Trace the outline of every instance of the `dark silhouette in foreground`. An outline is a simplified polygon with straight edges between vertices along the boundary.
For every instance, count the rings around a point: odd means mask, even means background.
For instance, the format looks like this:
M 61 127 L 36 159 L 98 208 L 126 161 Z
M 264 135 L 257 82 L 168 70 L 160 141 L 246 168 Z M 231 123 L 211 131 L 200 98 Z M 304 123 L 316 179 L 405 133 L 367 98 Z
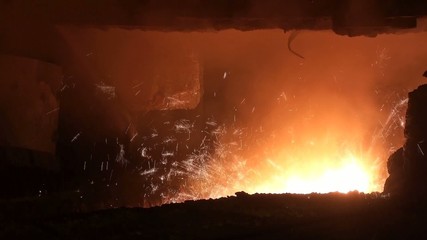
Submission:
M 355 192 L 344 194 L 340 193 L 318 194 L 258 194 L 250 195 L 239 191 L 235 196 L 213 200 L 201 200 L 150 208 L 124 208 L 78 213 L 72 211 L 67 205 L 68 198 L 42 199 L 35 201 L 18 201 L 0 204 L 0 239 L 177 239 L 319 239 L 426 239 L 425 222 L 427 218 L 427 209 L 420 204 L 418 209 L 407 208 L 392 198 L 385 197 L 377 193 L 366 194 Z
M 387 163 L 388 173 L 390 174 L 384 186 L 384 193 L 394 196 L 409 197 L 418 199 L 420 198 L 425 199 L 427 196 L 427 189 L 426 185 L 427 179 L 427 110 L 427 85 L 422 85 L 408 94 L 408 106 L 406 114 L 406 119 L 404 133 L 406 139 L 403 147 L 399 149 L 390 156 Z

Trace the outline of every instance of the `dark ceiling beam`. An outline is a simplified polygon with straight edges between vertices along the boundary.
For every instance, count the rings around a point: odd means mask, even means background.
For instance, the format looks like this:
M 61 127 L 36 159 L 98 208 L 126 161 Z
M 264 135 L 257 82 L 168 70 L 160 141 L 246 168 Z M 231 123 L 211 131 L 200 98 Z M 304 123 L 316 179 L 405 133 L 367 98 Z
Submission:
M 360 26 L 364 28 L 375 27 L 378 34 L 382 31 L 379 27 L 404 28 L 413 28 L 417 17 L 427 15 L 427 0 L 421 0 L 328 0 L 188 0 L 66 0 L 62 1 L 52 0 L 35 0 L 31 1 L 17 0 L 1 0 L 0 5 L 0 12 L 2 24 L 11 24 L 15 21 L 30 23 L 69 24 L 76 25 L 102 27 L 118 26 L 128 28 L 132 28 L 171 31 L 178 31 L 234 29 L 247 30 L 272 28 L 295 29 L 332 29 L 339 28 L 337 32 L 345 34 L 347 28 L 356 28 Z
M 45 61 L 59 63 L 67 47 L 57 30 L 58 26 L 68 25 L 105 29 L 116 27 L 131 29 L 165 31 L 209 31 L 231 29 L 245 30 L 268 29 L 282 29 L 286 31 L 298 29 L 319 30 L 332 30 L 337 34 L 353 36 L 364 35 L 374 36 L 383 33 L 391 33 L 410 30 L 417 28 L 417 18 L 427 15 L 427 0 L 60 0 L 0 0 L 0 54 L 8 54 L 35 58 Z

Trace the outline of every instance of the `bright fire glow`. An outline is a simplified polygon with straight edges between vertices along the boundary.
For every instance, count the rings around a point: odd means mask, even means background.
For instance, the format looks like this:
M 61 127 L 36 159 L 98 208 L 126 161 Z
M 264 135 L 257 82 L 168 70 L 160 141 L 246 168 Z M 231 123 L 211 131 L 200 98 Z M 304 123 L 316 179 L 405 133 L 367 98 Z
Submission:
M 385 177 L 383 157 L 380 151 L 375 151 L 375 141 L 370 142 L 369 146 L 365 147 L 359 146 L 362 138 L 356 137 L 354 132 L 349 134 L 349 131 L 340 131 L 324 136 L 319 129 L 318 133 L 309 129 L 311 140 L 307 141 L 308 135 L 298 141 L 291 141 L 287 143 L 282 138 L 279 142 L 277 137 L 260 145 L 258 149 L 253 148 L 251 153 L 239 153 L 239 145 L 234 141 L 228 142 L 226 136 L 220 141 L 215 153 L 209 156 L 210 160 L 209 164 L 197 165 L 197 158 L 207 158 L 202 154 L 194 157 L 191 162 L 193 171 L 189 176 L 186 187 L 182 194 L 173 200 L 177 202 L 189 199 L 216 198 L 233 195 L 235 192 L 244 191 L 251 194 L 258 193 L 323 193 L 336 192 L 347 193 L 351 191 L 356 191 L 368 193 L 373 192 L 381 192 Z M 267 145 L 271 151 L 264 154 L 258 153 L 266 148 Z M 349 140 L 343 140 L 350 136 L 354 137 Z
M 126 105 L 152 108 L 150 97 L 174 92 L 173 75 L 187 76 L 188 68 L 172 67 L 164 59 L 189 53 L 198 55 L 201 65 L 195 73 L 203 72 L 203 100 L 198 111 L 175 112 L 141 121 L 135 129 L 144 129 L 137 135 L 131 134 L 132 146 L 139 154 L 131 153 L 143 186 L 134 191 L 144 191 L 144 198 L 151 202 L 168 203 L 188 200 L 224 197 L 243 191 L 250 193 L 317 193 L 358 191 L 368 193 L 382 190 L 387 175 L 386 160 L 394 150 L 402 145 L 407 92 L 426 81 L 419 75 L 425 71 L 427 48 L 423 44 L 427 38 L 427 33 L 392 35 L 380 35 L 374 38 L 340 36 L 328 31 L 302 31 L 292 46 L 306 58 L 301 59 L 290 52 L 286 43 L 290 36 L 281 29 L 256 31 L 184 32 L 165 33 L 161 32 L 113 30 L 83 30 L 79 28 L 69 39 L 70 45 L 76 45 L 76 52 L 94 48 L 93 57 L 82 56 L 96 76 L 111 76 L 117 91 L 123 90 L 118 101 Z M 168 72 L 163 79 L 157 77 L 157 72 Z M 123 43 L 117 49 L 117 39 Z M 185 85 L 177 80 L 177 86 Z
M 131 143 L 130 154 L 125 154 L 122 144 L 117 159 L 126 164 L 124 157 L 131 156 L 132 175 L 139 173 L 141 185 L 135 184 L 134 192 L 143 194 L 149 205 L 197 199 L 225 197 L 240 191 L 251 193 L 275 193 L 346 192 L 355 190 L 368 193 L 382 190 L 387 175 L 386 160 L 404 141 L 403 131 L 408 91 L 427 81 L 421 75 L 426 70 L 427 54 L 427 31 L 401 34 L 380 34 L 374 38 L 341 36 L 329 31 L 301 31 L 291 46 L 305 58 L 296 57 L 288 48 L 287 43 L 292 33 L 277 29 L 246 31 L 233 30 L 193 32 L 173 32 L 131 31 L 119 28 L 97 29 L 61 26 L 60 30 L 73 52 L 76 62 L 81 62 L 81 75 L 97 81 L 105 78 L 105 83 L 113 85 L 116 93 L 113 97 L 103 84 L 96 84 L 108 101 L 115 96 L 110 108 L 99 107 L 100 112 L 106 109 L 105 117 L 100 117 L 100 126 L 109 121 L 117 132 L 126 132 Z M 201 85 L 200 104 L 196 111 L 166 111 L 159 116 L 150 118 L 149 110 L 165 107 L 160 102 L 181 106 L 181 100 L 173 103 L 170 97 L 193 91 L 185 79 L 192 79 L 200 74 Z M 110 179 L 123 171 L 110 168 Z M 135 122 L 122 122 L 132 116 Z M 191 65 L 181 59 L 190 59 Z M 80 142 L 80 136 L 71 143 Z M 100 177 L 107 173 L 101 169 Z M 101 129 L 110 128 L 110 123 Z M 163 95 L 169 97 L 161 101 Z
M 254 188 L 255 192 L 278 193 L 288 192 L 291 193 L 310 193 L 315 192 L 319 193 L 338 192 L 346 193 L 351 191 L 370 192 L 378 190 L 373 183 L 374 173 L 369 171 L 367 167 L 353 155 L 346 157 L 339 166 L 330 166 L 326 165 L 322 166 L 315 166 L 316 171 L 298 171 L 282 179 L 278 176 L 275 177 L 277 181 L 274 181 L 273 184 L 266 183 Z

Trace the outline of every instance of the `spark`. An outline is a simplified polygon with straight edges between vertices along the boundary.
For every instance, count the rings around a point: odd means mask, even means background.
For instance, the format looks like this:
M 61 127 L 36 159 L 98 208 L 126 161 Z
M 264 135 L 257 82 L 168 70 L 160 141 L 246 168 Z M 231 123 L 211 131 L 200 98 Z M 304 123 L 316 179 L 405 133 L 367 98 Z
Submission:
M 165 144 L 173 143 L 173 142 L 177 141 L 176 138 L 169 136 L 168 138 L 167 136 L 163 142 Z
M 158 190 L 159 186 L 154 184 L 155 183 L 151 183 L 151 186 L 150 186 L 152 190 L 151 192 L 154 193 Z
M 140 172 L 141 177 L 142 176 L 147 175 L 152 175 L 157 172 L 158 169 L 156 168 L 150 168 L 150 169 Z
M 139 87 L 145 83 L 143 82 L 141 82 L 137 84 L 132 87 L 133 89 L 134 87 L 134 89 Z
M 286 94 L 283 90 L 280 95 L 279 94 L 279 98 L 278 96 L 277 99 L 279 102 L 283 99 L 285 101 L 289 100 L 287 99 L 287 95 Z
M 151 135 L 152 138 L 154 138 L 158 136 L 160 134 L 158 134 L 156 129 L 153 129 L 153 133 Z
M 226 130 L 225 126 L 222 125 L 218 127 L 211 132 L 211 134 L 215 136 L 216 137 L 218 137 L 226 134 L 227 131 Z
M 237 128 L 233 131 L 233 135 L 242 135 L 243 134 L 243 130 L 241 129 Z
M 136 137 L 138 136 L 138 133 L 135 133 L 130 140 L 131 143 L 135 138 Z
M 108 98 L 106 99 L 111 99 L 115 98 L 116 94 L 115 87 L 113 86 L 109 86 L 104 83 L 105 82 L 101 82 L 96 84 L 95 85 L 97 90 L 98 90 L 104 95 Z
M 58 107 L 46 113 L 46 115 L 48 115 L 59 110 L 61 108 Z
M 390 111 L 384 124 L 379 121 L 379 122 L 381 126 L 379 130 L 377 130 L 372 139 L 372 145 L 374 145 L 376 141 L 380 138 L 384 140 L 388 138 L 389 137 L 391 133 L 395 132 L 397 128 L 404 128 L 404 112 L 406 105 L 407 107 L 408 98 L 404 98 L 399 100 L 393 106 Z M 385 106 L 383 104 L 380 111 L 382 111 L 383 110 Z
M 175 122 L 175 131 L 178 132 L 189 132 L 191 131 L 192 125 L 191 125 L 189 120 L 183 119 L 180 120 Z
M 208 136 L 204 136 L 204 137 L 200 145 L 201 148 L 204 144 L 207 137 Z
M 180 121 L 175 122 L 174 128 L 177 133 L 184 132 L 188 133 L 188 139 L 186 140 L 189 140 L 191 136 L 191 128 L 193 127 L 193 123 L 192 125 L 189 120 L 184 119 L 178 120 Z
M 162 157 L 170 157 L 174 156 L 174 152 L 164 151 L 166 152 L 162 152 L 161 156 L 162 154 Z
M 123 144 L 119 144 L 120 148 L 120 150 L 116 157 L 115 161 L 123 165 L 127 165 L 128 164 L 128 160 L 124 157 L 125 153 L 124 146 Z
M 183 100 L 179 100 L 181 99 L 174 97 L 176 98 L 172 97 L 167 97 L 168 103 L 167 101 L 167 106 L 171 107 L 176 108 L 183 106 L 186 106 L 189 102 L 190 101 Z
M 420 145 L 420 143 L 423 143 L 421 142 L 416 144 L 418 145 L 417 146 L 421 154 L 424 156 L 424 153 Z
M 127 134 L 129 129 L 130 129 L 131 125 L 131 123 L 129 123 L 125 131 L 125 134 Z
M 81 134 L 81 132 L 77 133 L 72 139 L 71 142 L 74 142 L 76 139 L 77 141 L 77 139 Z
M 67 87 L 68 89 L 68 85 L 64 84 L 62 88 L 61 87 L 60 92 L 64 91 Z
M 384 71 L 384 70 L 387 66 L 388 60 L 392 59 L 391 58 L 388 53 L 388 50 L 385 48 L 380 48 L 382 49 L 377 48 L 376 52 L 377 56 L 376 60 L 371 65 L 371 67 L 377 66 L 380 71 L 381 75 L 385 76 Z
M 214 121 L 207 121 L 206 124 L 212 126 L 217 126 L 217 123 Z

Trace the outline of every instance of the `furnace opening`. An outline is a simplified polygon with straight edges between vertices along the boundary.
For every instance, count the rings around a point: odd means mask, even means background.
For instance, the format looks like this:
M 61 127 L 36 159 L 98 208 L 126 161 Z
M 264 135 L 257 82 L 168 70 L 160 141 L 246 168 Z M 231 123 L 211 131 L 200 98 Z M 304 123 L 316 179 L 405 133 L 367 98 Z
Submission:
M 387 174 L 385 165 L 388 156 L 402 145 L 407 92 L 424 82 L 422 77 L 427 59 L 426 33 L 409 33 L 397 35 L 380 35 L 374 38 L 338 36 L 331 31 L 300 31 L 296 37 L 282 30 L 194 32 L 161 32 L 115 29 L 102 30 L 87 28 L 63 27 L 59 30 L 69 46 L 73 60 L 61 94 L 62 140 L 59 147 L 68 168 L 79 176 L 82 198 L 94 191 L 112 201 L 122 198 L 146 205 L 185 201 L 191 199 L 217 198 L 243 191 L 250 193 L 322 193 L 340 191 L 381 192 Z M 305 57 L 298 57 L 288 49 L 288 37 L 295 37 L 292 41 L 292 50 Z

